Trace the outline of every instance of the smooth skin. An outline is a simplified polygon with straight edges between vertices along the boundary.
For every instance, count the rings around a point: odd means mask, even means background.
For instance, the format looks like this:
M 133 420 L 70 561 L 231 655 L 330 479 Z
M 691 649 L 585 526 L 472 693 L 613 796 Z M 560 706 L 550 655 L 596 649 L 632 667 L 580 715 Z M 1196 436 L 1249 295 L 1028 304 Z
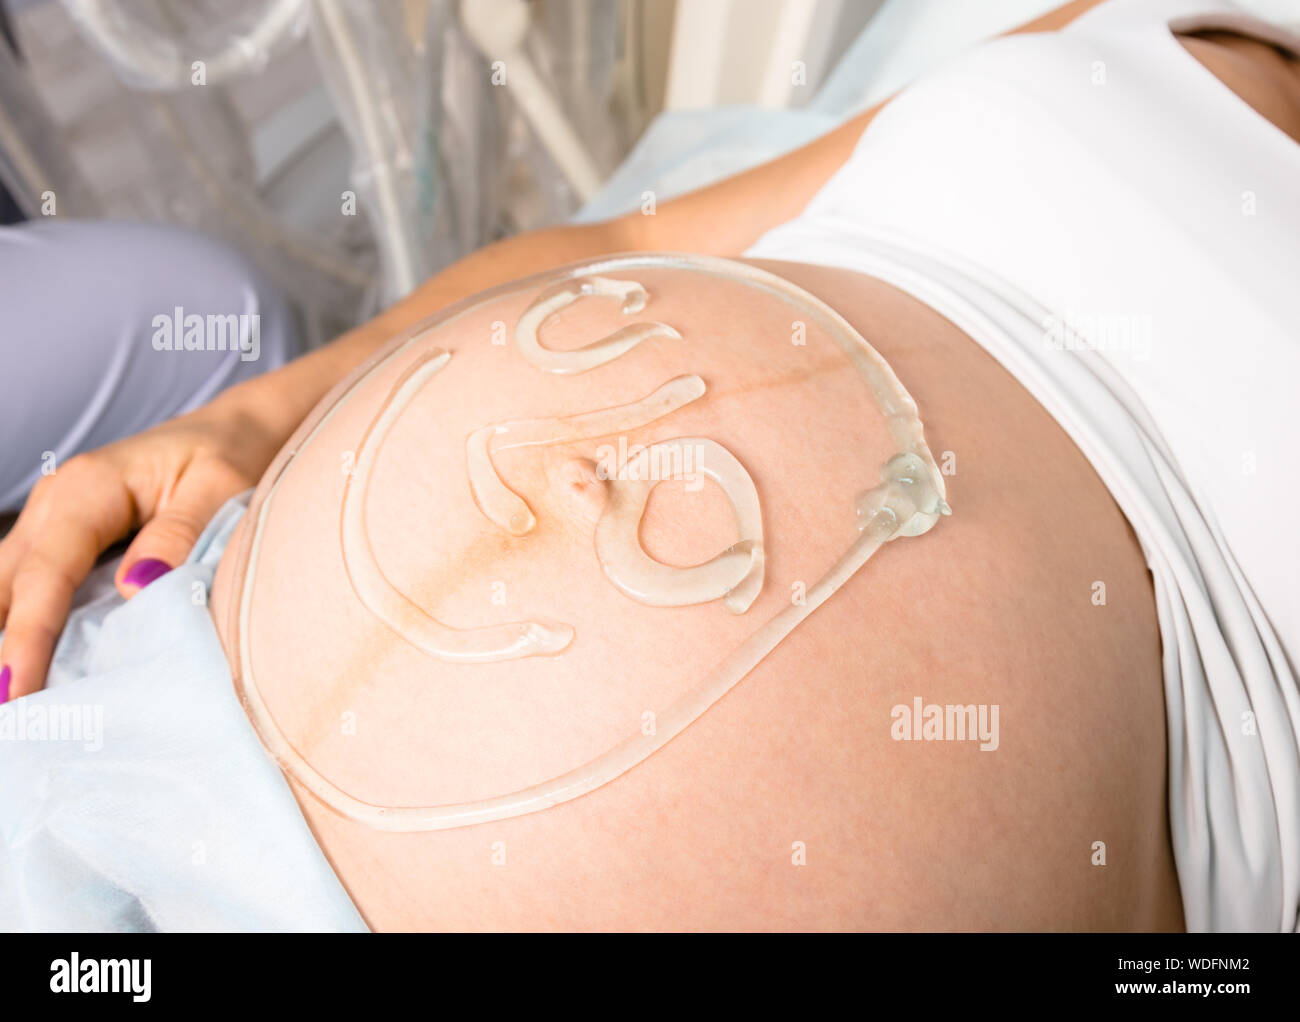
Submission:
M 830 267 L 760 263 L 824 300 L 876 346 L 917 401 L 935 455 L 953 458 L 946 486 L 954 512 L 923 537 L 894 539 L 696 721 L 647 759 L 585 795 L 528 815 L 427 833 L 390 833 L 341 816 L 289 777 L 312 832 L 361 914 L 374 930 L 669 929 L 1179 930 L 1183 921 L 1167 826 L 1164 694 L 1154 596 L 1142 551 L 1110 493 L 1057 423 L 989 354 L 931 308 L 878 280 Z M 574 644 L 558 656 L 470 666 L 436 661 L 362 608 L 339 558 L 340 463 L 415 350 L 348 394 L 285 471 L 265 525 L 243 646 L 277 730 L 311 766 L 354 797 L 388 806 L 449 805 L 516 791 L 591 760 L 699 682 L 705 670 L 790 602 L 792 581 L 814 582 L 856 537 L 853 502 L 894 448 L 862 381 L 835 348 L 810 329 L 804 347 L 790 344 L 790 309 L 694 274 L 645 274 L 654 314 L 682 331 L 681 341 L 649 341 L 604 368 L 562 380 L 542 379 L 513 350 L 489 343 L 491 320 L 513 321 L 528 292 L 509 307 L 492 306 L 416 343 L 453 351 L 445 379 L 430 381 L 385 440 L 369 490 L 369 542 L 394 587 L 441 620 L 480 624 L 504 619 L 490 599 L 494 580 L 507 587 L 507 618 L 543 614 L 575 626 Z M 536 534 L 515 541 L 482 519 L 465 487 L 462 438 L 483 420 L 600 407 L 692 370 L 709 382 L 703 399 L 625 437 L 632 444 L 681 435 L 715 438 L 742 459 L 761 496 L 767 583 L 746 615 L 728 615 L 719 604 L 649 608 L 618 593 L 602 575 L 591 541 L 603 485 L 575 488 L 568 459 L 589 456 L 594 443 L 508 452 L 502 472 L 538 513 Z M 666 483 L 654 490 L 638 539 L 662 563 L 697 564 L 736 539 L 736 523 L 721 489 Z M 931 703 L 999 707 L 999 743 L 891 741 L 892 709 L 918 698 Z M 239 535 L 225 549 L 209 602 L 228 654 L 239 660 L 232 636 L 243 544 Z M 574 305 L 553 338 L 596 338 L 619 321 L 611 302 Z M 1106 606 L 1092 603 L 1094 580 L 1107 581 Z
M 857 116 L 813 143 L 762 166 L 661 205 L 653 218 L 634 214 L 597 224 L 553 227 L 508 239 L 481 249 L 438 274 L 380 316 L 281 369 L 229 389 L 204 408 L 70 460 L 35 486 L 15 524 L 0 544 L 0 627 L 5 628 L 0 661 L 9 671 L 9 699 L 41 689 L 75 592 L 105 549 L 136 532 L 115 577 L 120 592 L 128 599 L 139 589 L 125 580 L 137 561 L 154 558 L 175 566 L 188 555 L 204 526 L 227 499 L 255 484 L 276 452 L 326 392 L 394 334 L 454 302 L 495 285 L 559 265 L 621 251 L 689 251 L 713 255 L 736 255 L 769 229 L 796 216 L 847 157 L 880 106 Z M 1261 113 L 1300 141 L 1300 64 L 1267 47 L 1220 32 L 1184 40 L 1192 54 Z M 1076 0 L 1016 30 L 1031 32 L 1058 30 L 1101 0 Z

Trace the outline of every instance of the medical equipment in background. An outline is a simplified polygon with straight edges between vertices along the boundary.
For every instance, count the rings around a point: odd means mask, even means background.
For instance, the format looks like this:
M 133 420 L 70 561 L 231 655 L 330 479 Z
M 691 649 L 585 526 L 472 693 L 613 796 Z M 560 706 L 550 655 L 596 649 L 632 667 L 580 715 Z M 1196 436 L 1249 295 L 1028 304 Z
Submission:
M 493 69 L 509 87 L 528 120 L 570 184 L 584 202 L 590 200 L 601 186 L 602 174 L 535 69 L 523 46 L 530 20 L 530 11 L 526 0 L 461 0 L 461 18 L 469 35 L 484 56 L 493 62 Z
M 202 5 L 145 5 L 28 3 L 11 5 L 21 56 L 4 58 L 20 67 L 43 100 L 45 146 L 60 150 L 62 164 L 81 167 L 97 209 L 64 202 L 64 183 L 51 185 L 59 216 L 90 216 L 167 221 L 197 228 L 232 242 L 268 271 L 293 298 L 310 332 L 319 336 L 353 320 L 360 310 L 371 280 L 362 230 L 335 230 L 333 237 L 275 215 L 264 200 L 262 169 L 276 163 L 256 150 L 233 92 L 238 74 L 254 66 L 255 54 L 249 47 L 223 46 L 182 17 L 203 18 Z M 110 58 L 100 61 L 75 28 L 82 13 Z M 5 179 L 14 196 L 41 194 L 39 182 Z M 159 91 L 181 80 L 177 71 L 183 50 L 203 55 L 185 63 L 184 88 Z M 262 51 L 261 66 L 270 67 L 271 51 Z M 209 59 L 217 81 L 206 78 Z
M 594 195 L 668 97 L 681 102 L 749 101 L 747 66 L 762 66 L 767 102 L 800 102 L 801 94 L 779 95 L 793 49 L 818 49 L 814 64 L 830 62 L 834 45 L 852 39 L 863 5 L 840 0 L 748 0 L 744 10 L 725 0 L 727 40 L 713 38 L 696 5 L 667 0 L 6 0 L 21 52 L 0 54 L 0 177 L 29 217 L 44 213 L 39 197 L 53 191 L 60 215 L 163 220 L 198 228 L 235 243 L 279 282 L 301 312 L 307 336 L 318 343 L 409 291 L 430 273 L 498 236 L 566 219 Z M 733 82 L 732 94 L 690 98 L 689 78 L 712 63 L 711 80 Z M 815 88 L 823 69 L 814 67 L 809 82 Z
M 743 103 L 778 109 L 806 104 L 845 50 L 877 12 L 885 0 L 788 0 L 754 3 L 743 0 L 711 0 L 705 3 L 680 4 L 674 21 L 665 107 L 670 110 L 693 109 Z
M 277 278 L 303 313 L 309 336 L 321 341 L 407 292 L 428 274 L 494 238 L 568 217 L 615 166 L 651 114 L 636 107 L 635 71 L 622 62 L 627 2 L 477 0 L 467 34 L 458 0 L 149 0 L 7 0 L 19 43 L 17 54 L 0 44 L 0 177 L 28 216 L 42 215 L 41 196 L 53 191 L 59 215 L 167 220 L 199 228 L 232 241 Z M 505 17 L 484 18 L 494 7 L 509 14 L 512 36 L 500 34 Z M 504 74 L 494 79 L 493 63 L 502 61 Z
M 885 96 L 965 46 L 1046 12 L 1055 0 L 678 0 L 1 0 L 12 21 L 17 49 L 0 40 L 0 179 L 24 214 L 155 220 L 195 227 L 233 243 L 277 280 L 296 305 L 306 336 L 315 344 L 362 320 L 442 266 L 500 236 L 569 218 L 584 204 L 587 218 L 634 208 L 647 187 L 661 198 L 772 157 Z M 1239 0 L 1256 14 L 1300 24 L 1300 0 Z

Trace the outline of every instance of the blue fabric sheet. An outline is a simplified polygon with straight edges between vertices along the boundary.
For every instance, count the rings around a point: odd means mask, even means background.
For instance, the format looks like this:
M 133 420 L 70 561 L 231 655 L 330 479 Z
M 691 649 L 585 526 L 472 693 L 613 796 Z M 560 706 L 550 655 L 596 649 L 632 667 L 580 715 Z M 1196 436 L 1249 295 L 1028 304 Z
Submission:
M 227 504 L 207 529 L 189 560 L 125 603 L 112 587 L 113 564 L 103 565 L 83 586 L 44 691 L 0 707 L 0 923 L 6 930 L 67 931 L 176 930 L 257 931 L 358 931 L 366 927 L 317 845 L 282 774 L 264 751 L 238 702 L 205 598 L 222 551 L 246 505 L 247 495 Z

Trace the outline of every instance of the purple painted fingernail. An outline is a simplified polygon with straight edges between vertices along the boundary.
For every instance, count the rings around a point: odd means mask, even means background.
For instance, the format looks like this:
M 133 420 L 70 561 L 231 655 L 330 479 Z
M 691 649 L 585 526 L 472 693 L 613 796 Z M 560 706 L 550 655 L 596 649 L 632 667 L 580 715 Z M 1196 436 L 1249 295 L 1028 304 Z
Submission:
M 11 670 L 8 665 L 4 665 L 0 670 L 0 704 L 6 703 L 9 699 L 9 695 L 11 675 Z
M 162 560 L 153 558 L 147 558 L 136 562 L 127 572 L 123 580 L 124 584 L 138 587 L 142 589 L 172 570 L 171 566 Z

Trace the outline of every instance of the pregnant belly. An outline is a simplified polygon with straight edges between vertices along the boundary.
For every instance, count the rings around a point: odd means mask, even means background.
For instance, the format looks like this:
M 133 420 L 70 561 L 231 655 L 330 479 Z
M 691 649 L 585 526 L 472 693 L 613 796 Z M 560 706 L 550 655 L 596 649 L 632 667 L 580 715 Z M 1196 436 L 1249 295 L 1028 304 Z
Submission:
M 882 497 L 880 467 L 909 442 L 894 394 L 836 343 L 834 325 L 809 306 L 726 277 L 658 266 L 603 275 L 647 291 L 568 296 L 535 285 L 505 290 L 399 349 L 314 416 L 271 472 L 219 571 L 212 608 L 254 725 L 282 764 L 319 842 L 368 922 L 376 928 L 1155 928 L 1182 924 L 1166 820 L 1164 718 L 1155 604 L 1142 556 L 1126 521 L 1080 452 L 1025 390 L 947 320 L 886 284 L 841 270 L 762 264 L 824 303 L 873 345 L 917 402 L 950 516 L 927 515 L 939 498 L 905 479 Z M 867 550 L 861 539 L 893 516 L 904 534 Z

